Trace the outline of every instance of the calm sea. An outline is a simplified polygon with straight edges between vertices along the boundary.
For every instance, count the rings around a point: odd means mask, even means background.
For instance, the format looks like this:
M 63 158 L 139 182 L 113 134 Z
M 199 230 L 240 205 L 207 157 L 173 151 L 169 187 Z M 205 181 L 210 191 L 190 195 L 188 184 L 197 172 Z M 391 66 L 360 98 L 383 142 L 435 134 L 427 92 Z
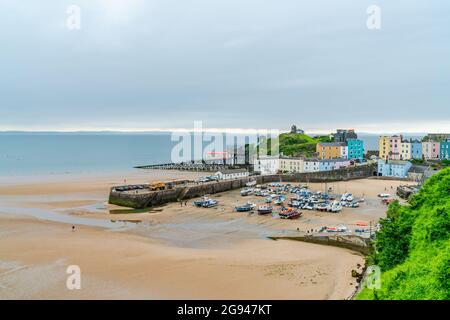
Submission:
M 0 133 L 0 175 L 4 176 L 13 175 L 38 175 L 55 174 L 112 172 L 116 170 L 127 170 L 139 165 L 170 162 L 172 147 L 177 143 L 172 141 L 169 133 L 47 133 Z M 365 150 L 378 150 L 378 135 L 361 135 L 359 137 L 365 141 Z
M 101 133 L 97 134 L 77 133 L 0 133 L 0 175 L 17 175 L 87 173 L 108 172 L 116 170 L 127 170 L 137 165 L 168 162 L 170 158 L 172 143 L 169 134 L 111 134 Z

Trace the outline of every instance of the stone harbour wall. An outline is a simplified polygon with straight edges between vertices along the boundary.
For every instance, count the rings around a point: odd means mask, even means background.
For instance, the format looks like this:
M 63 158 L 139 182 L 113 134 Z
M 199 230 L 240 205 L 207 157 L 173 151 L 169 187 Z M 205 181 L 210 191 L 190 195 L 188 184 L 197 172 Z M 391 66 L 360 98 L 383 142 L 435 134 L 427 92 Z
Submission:
M 248 181 L 256 180 L 257 184 L 262 184 L 278 182 L 287 182 L 296 183 L 345 181 L 355 179 L 359 179 L 371 177 L 376 169 L 375 165 L 361 165 L 357 166 L 330 171 L 306 173 L 286 174 L 255 176 L 240 179 L 230 180 L 193 185 L 186 187 L 176 187 L 172 189 L 149 192 L 144 194 L 140 193 L 136 194 L 127 192 L 120 192 L 115 190 L 115 187 L 111 188 L 109 199 L 109 203 L 137 209 L 162 205 L 167 203 L 199 197 L 208 194 L 213 194 L 226 191 L 243 188 Z

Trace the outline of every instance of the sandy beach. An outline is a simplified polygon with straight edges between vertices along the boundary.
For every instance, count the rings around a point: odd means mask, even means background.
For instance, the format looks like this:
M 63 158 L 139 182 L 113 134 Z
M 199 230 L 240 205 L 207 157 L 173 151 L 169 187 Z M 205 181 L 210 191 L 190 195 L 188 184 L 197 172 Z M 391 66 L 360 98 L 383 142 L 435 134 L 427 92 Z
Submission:
M 279 234 L 302 233 L 320 226 L 344 223 L 350 227 L 357 221 L 376 223 L 385 213 L 386 208 L 375 195 L 381 192 L 395 193 L 395 187 L 404 182 L 367 179 L 329 184 L 338 194 L 348 191 L 367 200 L 360 208 L 346 208 L 339 214 L 306 211 L 300 219 L 293 221 L 233 212 L 234 205 L 250 200 L 257 202 L 262 199 L 242 198 L 237 190 L 215 195 L 220 202 L 218 207 L 209 209 L 195 208 L 190 200 L 187 206 L 173 203 L 143 213 L 125 214 L 111 214 L 110 210 L 121 209 L 106 203 L 110 187 L 124 182 L 141 183 L 149 181 L 200 177 L 203 173 L 147 170 L 114 175 L 65 177 L 43 181 L 8 181 L 0 185 L 0 299 L 269 299 L 345 299 L 352 295 L 356 285 L 355 279 L 351 277 L 351 269 L 361 269 L 365 258 L 350 250 L 286 240 L 272 241 L 267 236 Z M 82 273 L 82 289 L 69 291 L 66 286 L 66 268 L 70 265 L 79 265 Z M 325 184 L 308 184 L 312 190 L 324 190 Z

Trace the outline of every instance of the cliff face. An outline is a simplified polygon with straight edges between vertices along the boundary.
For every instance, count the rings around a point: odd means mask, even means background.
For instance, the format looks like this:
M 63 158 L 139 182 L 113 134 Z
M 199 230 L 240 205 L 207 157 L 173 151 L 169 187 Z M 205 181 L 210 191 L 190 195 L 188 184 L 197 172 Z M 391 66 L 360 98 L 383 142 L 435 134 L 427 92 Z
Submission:
M 412 197 L 409 205 L 402 206 L 397 203 L 393 203 L 388 210 L 387 218 L 381 221 L 382 229 L 378 234 L 375 243 L 376 252 L 368 257 L 368 265 L 378 265 L 381 269 L 381 289 L 375 290 L 364 288 L 358 296 L 357 299 L 433 299 L 446 300 L 450 299 L 450 167 L 433 176 L 427 181 L 418 194 Z

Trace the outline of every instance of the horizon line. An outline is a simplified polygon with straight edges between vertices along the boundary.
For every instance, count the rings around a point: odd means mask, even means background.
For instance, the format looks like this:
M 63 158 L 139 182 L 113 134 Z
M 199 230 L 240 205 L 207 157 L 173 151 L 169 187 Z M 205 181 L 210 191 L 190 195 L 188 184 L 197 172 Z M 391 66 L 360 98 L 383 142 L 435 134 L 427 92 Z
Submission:
M 141 133 L 188 133 L 199 132 L 199 130 L 183 128 L 159 128 L 155 129 L 85 129 L 63 130 L 59 129 L 53 130 L 0 130 L 0 133 L 113 133 L 124 134 L 128 133 L 132 134 Z M 267 129 L 250 129 L 228 128 L 203 128 L 200 132 L 209 133 L 225 133 L 248 134 L 256 134 L 265 131 L 269 132 L 272 131 L 278 131 L 281 133 L 287 133 L 291 130 Z M 354 131 L 358 134 L 369 134 L 373 135 L 394 134 L 423 135 L 425 135 L 432 133 L 441 133 L 439 132 L 406 131 Z M 334 131 L 318 130 L 313 130 L 309 131 L 305 130 L 305 134 L 313 134 L 330 135 L 338 129 L 334 129 Z

